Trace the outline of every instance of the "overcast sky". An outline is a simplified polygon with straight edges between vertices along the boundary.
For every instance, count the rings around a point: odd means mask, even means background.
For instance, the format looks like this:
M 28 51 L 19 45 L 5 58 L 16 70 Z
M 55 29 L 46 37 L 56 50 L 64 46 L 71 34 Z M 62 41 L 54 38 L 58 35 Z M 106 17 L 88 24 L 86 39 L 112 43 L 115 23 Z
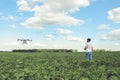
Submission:
M 83 51 L 84 46 L 88 37 L 92 39 L 92 43 L 95 49 L 120 50 L 120 0 L 1 0 L 0 5 L 0 50 L 24 49 L 36 49 L 45 48 L 50 49 L 48 48 L 63 49 L 77 49 L 81 51 Z M 18 39 L 32 39 L 32 42 L 29 41 L 27 45 L 23 44 L 19 41 L 16 40 Z

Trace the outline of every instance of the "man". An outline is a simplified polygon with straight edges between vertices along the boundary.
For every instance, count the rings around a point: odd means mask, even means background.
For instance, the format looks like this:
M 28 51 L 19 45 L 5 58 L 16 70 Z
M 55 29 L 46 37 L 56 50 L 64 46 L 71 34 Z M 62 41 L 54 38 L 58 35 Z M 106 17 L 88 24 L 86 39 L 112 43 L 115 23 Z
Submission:
M 87 38 L 87 42 L 85 46 L 84 50 L 86 50 L 86 59 L 89 61 L 93 60 L 92 59 L 92 55 L 93 47 L 91 43 L 91 39 L 89 38 Z

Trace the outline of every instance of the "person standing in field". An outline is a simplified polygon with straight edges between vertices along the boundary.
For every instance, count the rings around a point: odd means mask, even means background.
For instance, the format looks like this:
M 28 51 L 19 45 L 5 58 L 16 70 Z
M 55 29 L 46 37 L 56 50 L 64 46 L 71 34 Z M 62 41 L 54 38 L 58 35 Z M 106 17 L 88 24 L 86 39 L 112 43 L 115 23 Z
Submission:
M 84 48 L 85 51 L 86 49 L 86 60 L 91 61 L 92 61 L 92 55 L 93 47 L 91 43 L 91 38 L 87 38 L 87 42 Z

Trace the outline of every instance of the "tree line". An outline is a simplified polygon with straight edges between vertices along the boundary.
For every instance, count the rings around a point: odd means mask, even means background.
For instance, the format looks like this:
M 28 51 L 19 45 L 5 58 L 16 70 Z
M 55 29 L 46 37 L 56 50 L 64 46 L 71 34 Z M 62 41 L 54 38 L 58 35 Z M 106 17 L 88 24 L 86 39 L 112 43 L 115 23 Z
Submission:
M 77 52 L 77 50 L 73 49 L 16 49 L 12 50 L 12 52 Z

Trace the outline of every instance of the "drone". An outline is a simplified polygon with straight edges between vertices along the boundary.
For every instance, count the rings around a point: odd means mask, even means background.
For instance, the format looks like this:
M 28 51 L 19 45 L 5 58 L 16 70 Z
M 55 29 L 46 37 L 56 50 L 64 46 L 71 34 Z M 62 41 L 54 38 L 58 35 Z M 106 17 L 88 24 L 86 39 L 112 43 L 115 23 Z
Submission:
M 24 44 L 29 44 L 26 42 L 31 41 L 33 40 L 29 39 L 17 39 L 17 41 L 21 41 L 23 45 Z

